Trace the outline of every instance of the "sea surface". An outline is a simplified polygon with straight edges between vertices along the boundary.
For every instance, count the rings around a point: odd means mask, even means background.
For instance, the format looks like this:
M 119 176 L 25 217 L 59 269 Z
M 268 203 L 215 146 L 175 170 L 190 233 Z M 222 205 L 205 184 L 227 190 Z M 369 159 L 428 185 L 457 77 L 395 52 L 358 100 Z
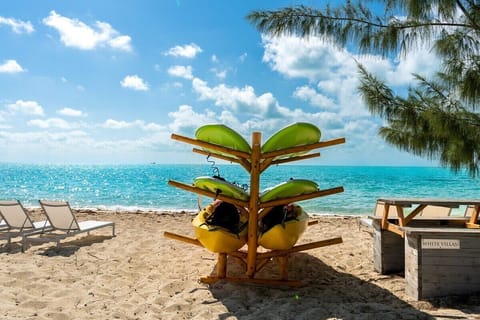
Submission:
M 38 199 L 59 200 L 67 200 L 74 208 L 94 208 L 118 210 L 139 210 L 196 211 L 199 203 L 198 195 L 168 185 L 169 179 L 191 184 L 195 177 L 219 174 L 228 181 L 249 187 L 250 179 L 246 171 L 237 165 L 218 165 L 212 168 L 209 164 L 187 165 L 165 165 L 157 164 L 135 165 L 46 165 L 0 164 L 0 199 L 18 199 L 27 207 L 39 207 Z M 350 166 L 282 165 L 269 167 L 261 176 L 260 186 L 262 190 L 293 178 L 309 179 L 318 183 L 321 189 L 343 186 L 345 192 L 337 194 L 299 202 L 309 214 L 327 214 L 358 215 L 373 214 L 376 198 L 387 197 L 471 198 L 478 199 L 480 195 L 480 180 L 470 178 L 466 172 L 453 173 L 447 169 L 436 167 L 384 167 Z M 200 202 L 204 206 L 213 200 L 202 196 Z

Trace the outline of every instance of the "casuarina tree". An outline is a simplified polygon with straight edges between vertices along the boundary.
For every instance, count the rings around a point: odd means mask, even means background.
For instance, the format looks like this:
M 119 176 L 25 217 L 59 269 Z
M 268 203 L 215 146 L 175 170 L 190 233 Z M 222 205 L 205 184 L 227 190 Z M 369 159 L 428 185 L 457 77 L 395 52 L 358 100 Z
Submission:
M 414 74 L 414 80 L 407 91 L 397 94 L 387 83 L 358 63 L 360 81 L 359 91 L 370 112 L 385 119 L 385 124 L 378 133 L 390 144 L 417 155 L 439 160 L 441 164 L 456 171 L 466 168 L 473 177 L 479 173 L 480 138 L 480 116 L 478 110 L 480 99 L 480 2 L 463 0 L 374 0 L 355 2 L 347 1 L 344 5 L 334 8 L 328 5 L 323 9 L 302 6 L 288 7 L 270 11 L 253 11 L 246 18 L 261 31 L 272 36 L 292 34 L 304 37 L 317 37 L 340 46 L 352 45 L 362 53 L 371 53 L 389 56 L 404 54 L 421 46 L 427 46 L 436 52 L 441 62 L 434 76 L 428 78 L 424 75 Z

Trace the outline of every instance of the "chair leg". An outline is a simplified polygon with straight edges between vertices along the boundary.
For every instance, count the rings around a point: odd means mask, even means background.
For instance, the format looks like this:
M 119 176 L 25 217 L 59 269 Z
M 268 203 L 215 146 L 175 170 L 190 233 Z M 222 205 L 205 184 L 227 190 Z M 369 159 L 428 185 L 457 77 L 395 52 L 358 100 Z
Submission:
M 27 239 L 24 235 L 22 238 L 22 246 L 21 250 L 23 254 L 24 253 L 26 249 L 27 243 Z

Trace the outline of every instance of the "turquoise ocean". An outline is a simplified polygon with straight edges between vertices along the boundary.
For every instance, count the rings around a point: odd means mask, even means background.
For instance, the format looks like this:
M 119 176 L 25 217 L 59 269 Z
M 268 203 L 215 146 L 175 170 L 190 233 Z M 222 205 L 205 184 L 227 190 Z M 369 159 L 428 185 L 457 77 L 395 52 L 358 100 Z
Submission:
M 18 199 L 27 207 L 38 207 L 38 199 L 68 200 L 74 208 L 94 208 L 118 210 L 139 210 L 196 211 L 198 207 L 198 195 L 168 185 L 169 179 L 191 184 L 196 176 L 211 176 L 217 173 L 228 181 L 248 186 L 250 177 L 243 168 L 236 165 L 219 165 L 214 168 L 207 164 L 189 165 L 165 165 L 157 164 L 135 165 L 48 165 L 0 164 L 0 200 Z M 383 167 L 351 166 L 285 165 L 269 167 L 261 176 L 261 190 L 283 182 L 290 178 L 309 179 L 318 183 L 321 189 L 344 186 L 344 193 L 299 202 L 309 214 L 363 215 L 372 213 L 377 198 L 386 197 L 472 198 L 480 198 L 480 180 L 470 178 L 466 172 L 453 173 L 447 169 L 438 167 Z M 204 206 L 212 200 L 202 196 L 201 202 Z

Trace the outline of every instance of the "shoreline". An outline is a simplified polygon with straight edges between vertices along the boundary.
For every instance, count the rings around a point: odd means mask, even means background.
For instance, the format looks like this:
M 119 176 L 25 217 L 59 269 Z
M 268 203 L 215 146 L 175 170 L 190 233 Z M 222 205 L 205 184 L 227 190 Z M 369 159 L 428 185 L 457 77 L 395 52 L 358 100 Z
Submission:
M 298 244 L 341 236 L 343 243 L 294 254 L 289 260 L 289 278 L 303 280 L 304 286 L 297 288 L 271 287 L 223 282 L 207 285 L 198 282 L 198 278 L 216 272 L 216 255 L 202 248 L 163 237 L 163 232 L 168 231 L 192 237 L 191 216 L 180 212 L 153 214 L 146 212 L 126 212 L 77 210 L 73 208 L 78 220 L 102 220 L 116 222 L 116 237 L 110 238 L 110 230 L 96 230 L 89 236 L 83 234 L 63 240 L 57 251 L 52 243 L 31 245 L 23 254 L 16 239 L 10 252 L 1 245 L 0 274 L 0 288 L 2 295 L 0 314 L 7 319 L 125 319 L 266 319 L 265 309 L 269 311 L 268 319 L 477 319 L 480 312 L 480 294 L 463 297 L 446 297 L 423 301 L 414 301 L 405 294 L 405 280 L 401 274 L 380 275 L 373 271 L 371 234 L 359 230 L 356 217 L 315 217 L 318 223 L 308 228 Z M 262 272 L 263 276 L 270 277 L 278 274 L 277 264 L 269 263 Z M 228 260 L 229 272 L 244 274 L 236 262 Z M 30 210 L 35 220 L 45 218 L 39 210 Z
M 162 214 L 169 214 L 173 215 L 178 214 L 194 215 L 198 214 L 199 210 L 185 209 L 172 209 L 150 208 L 125 208 L 120 206 L 116 207 L 104 206 L 103 205 L 95 207 L 77 207 L 71 205 L 71 209 L 81 212 L 110 212 L 130 214 L 131 213 L 139 213 Z M 359 218 L 367 216 L 372 215 L 371 213 L 354 214 L 340 213 L 332 213 L 306 212 L 311 218 L 324 217 L 346 217 Z M 28 210 L 34 211 L 41 210 L 41 206 L 23 206 Z

